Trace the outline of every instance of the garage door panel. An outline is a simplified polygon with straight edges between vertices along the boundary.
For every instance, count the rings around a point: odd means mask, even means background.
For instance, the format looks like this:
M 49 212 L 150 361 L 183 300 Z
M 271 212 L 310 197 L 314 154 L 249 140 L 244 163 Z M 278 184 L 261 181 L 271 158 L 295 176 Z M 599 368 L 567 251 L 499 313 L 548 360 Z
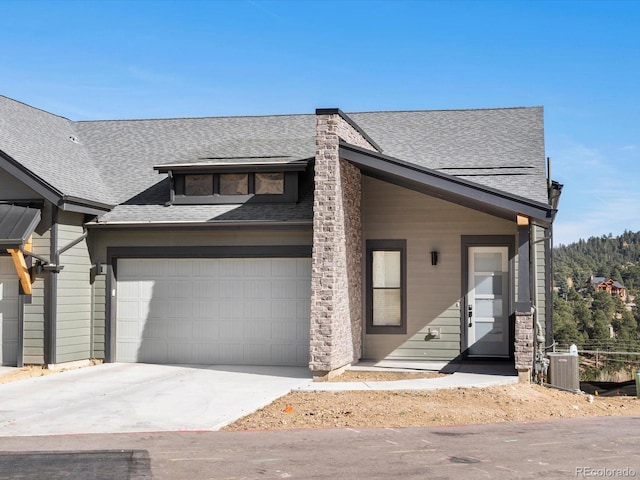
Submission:
M 268 278 L 272 276 L 272 263 L 271 259 L 266 258 L 262 259 L 254 259 L 250 262 L 245 262 L 244 275 L 246 277 L 255 277 Z
M 218 297 L 219 286 L 219 282 L 215 280 L 205 279 L 200 280 L 192 282 L 192 293 L 191 297 L 194 299 L 209 299 Z
M 272 298 L 279 299 L 296 298 L 297 294 L 297 289 L 298 281 L 295 279 L 275 279 L 272 283 L 271 294 Z
M 246 340 L 251 341 L 269 341 L 272 337 L 272 323 L 264 320 L 248 320 L 242 323 L 244 323 L 243 335 Z
M 306 259 L 300 258 L 302 259 L 296 259 L 295 263 L 296 267 L 296 275 L 299 279 L 306 280 L 310 286 L 311 270 L 311 262 Z
M 297 313 L 296 303 L 290 301 L 276 300 L 271 301 L 271 317 L 277 319 L 294 319 L 298 318 Z
M 271 339 L 278 342 L 289 341 L 295 345 L 295 341 L 297 340 L 297 329 L 296 322 L 292 321 L 275 321 L 271 322 L 269 335 Z
M 195 339 L 208 339 L 209 342 L 216 343 L 220 340 L 220 326 L 217 322 L 213 322 L 209 320 L 203 321 L 197 320 L 193 322 L 193 335 Z
M 237 341 L 243 338 L 244 332 L 243 326 L 240 322 L 233 320 L 219 320 L 218 322 L 220 326 L 219 333 L 220 334 L 219 338 L 221 343 L 233 341 Z
M 161 358 L 166 359 L 165 363 L 171 363 L 168 359 L 167 340 L 150 338 L 146 339 L 139 344 L 138 353 L 139 361 L 147 363 L 154 363 L 156 358 Z
M 118 261 L 116 323 L 116 360 L 161 363 L 303 365 L 308 364 L 310 287 L 310 259 L 239 258 L 235 259 L 124 259 Z M 154 277 L 158 272 L 166 272 L 162 277 Z
M 212 298 L 210 302 L 200 300 L 193 303 L 192 308 L 192 315 L 194 319 L 201 319 L 218 318 L 220 315 L 220 303 L 215 303 L 216 299 Z
M 265 302 L 260 300 L 250 299 L 252 300 L 244 300 L 243 305 L 243 318 L 248 319 L 269 319 L 269 310 L 265 306 Z
M 218 344 L 218 350 L 219 354 L 218 357 L 220 364 L 242 364 L 242 358 L 244 355 L 244 347 L 243 343 L 238 342 L 234 343 Z
M 241 280 L 233 278 L 230 278 L 220 282 L 219 288 L 220 294 L 220 298 L 225 299 L 239 299 L 243 298 L 243 290 L 244 282 Z
M 167 322 L 167 337 L 173 341 L 178 341 L 181 339 L 192 341 L 194 337 L 193 330 L 193 325 L 192 321 L 177 318 L 175 319 L 171 319 L 171 321 Z
M 215 364 L 220 363 L 219 358 L 219 346 L 214 343 L 196 343 L 192 345 L 193 361 L 189 363 L 199 364 Z
M 219 274 L 217 275 L 221 278 L 241 278 L 245 276 L 245 263 L 244 259 L 221 259 L 218 264 Z
M 251 279 L 243 281 L 243 299 L 257 299 L 266 300 L 271 297 L 269 288 L 265 288 L 265 279 L 257 279 L 254 277 Z
M 243 352 L 242 359 L 235 360 L 234 363 L 239 362 L 249 364 L 259 364 L 262 359 L 271 357 L 271 345 L 267 345 L 259 343 L 247 343 L 245 342 L 242 346 Z

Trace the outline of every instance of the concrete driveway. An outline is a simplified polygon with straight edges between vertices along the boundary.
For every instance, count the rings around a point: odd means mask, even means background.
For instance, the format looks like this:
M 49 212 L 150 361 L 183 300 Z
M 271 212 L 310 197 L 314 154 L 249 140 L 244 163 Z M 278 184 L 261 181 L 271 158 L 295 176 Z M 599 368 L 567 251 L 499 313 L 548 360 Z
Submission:
M 115 364 L 94 366 L 0 385 L 0 436 L 48 435 L 59 434 L 215 430 L 270 403 L 293 389 L 312 381 L 308 368 L 282 367 L 201 366 L 176 366 L 141 364 Z

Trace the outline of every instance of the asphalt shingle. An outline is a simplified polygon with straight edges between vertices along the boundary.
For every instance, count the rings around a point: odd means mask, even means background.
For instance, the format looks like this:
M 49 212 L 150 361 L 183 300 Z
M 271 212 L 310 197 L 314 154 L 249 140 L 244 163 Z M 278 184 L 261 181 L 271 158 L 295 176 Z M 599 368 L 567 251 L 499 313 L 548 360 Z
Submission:
M 119 206 L 102 217 L 101 221 L 121 222 L 140 221 L 291 220 L 312 219 L 312 202 L 308 194 L 298 205 L 274 204 L 163 206 L 168 199 L 169 185 L 165 175 L 153 170 L 157 165 L 290 162 L 313 158 L 315 154 L 315 115 L 290 115 L 251 117 L 228 117 L 74 122 L 0 96 L 0 149 L 64 194 Z M 539 202 L 547 203 L 543 121 L 542 107 L 468 110 L 372 112 L 348 114 L 389 156 Z
M 112 205 L 116 203 L 107 184 L 103 180 L 96 166 L 74 128 L 73 123 L 69 120 L 26 105 L 6 97 L 0 96 L 0 149 L 50 186 L 62 194 Z

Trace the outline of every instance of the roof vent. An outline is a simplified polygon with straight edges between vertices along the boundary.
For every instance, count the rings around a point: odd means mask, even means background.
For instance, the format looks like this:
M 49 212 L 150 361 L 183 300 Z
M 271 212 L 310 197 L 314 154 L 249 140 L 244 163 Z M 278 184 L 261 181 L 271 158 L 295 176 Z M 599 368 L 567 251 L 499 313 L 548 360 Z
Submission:
M 69 136 L 69 139 L 74 143 L 78 144 L 80 143 L 77 138 L 78 137 L 73 136 Z

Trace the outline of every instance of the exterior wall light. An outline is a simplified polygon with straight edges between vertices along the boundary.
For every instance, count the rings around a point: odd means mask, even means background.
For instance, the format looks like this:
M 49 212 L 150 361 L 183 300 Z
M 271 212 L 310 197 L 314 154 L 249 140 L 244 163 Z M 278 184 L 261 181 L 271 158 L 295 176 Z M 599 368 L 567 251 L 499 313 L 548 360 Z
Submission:
M 434 266 L 436 266 L 438 262 L 438 258 L 439 254 L 437 250 L 436 252 L 435 250 L 430 252 L 431 256 L 431 264 Z

